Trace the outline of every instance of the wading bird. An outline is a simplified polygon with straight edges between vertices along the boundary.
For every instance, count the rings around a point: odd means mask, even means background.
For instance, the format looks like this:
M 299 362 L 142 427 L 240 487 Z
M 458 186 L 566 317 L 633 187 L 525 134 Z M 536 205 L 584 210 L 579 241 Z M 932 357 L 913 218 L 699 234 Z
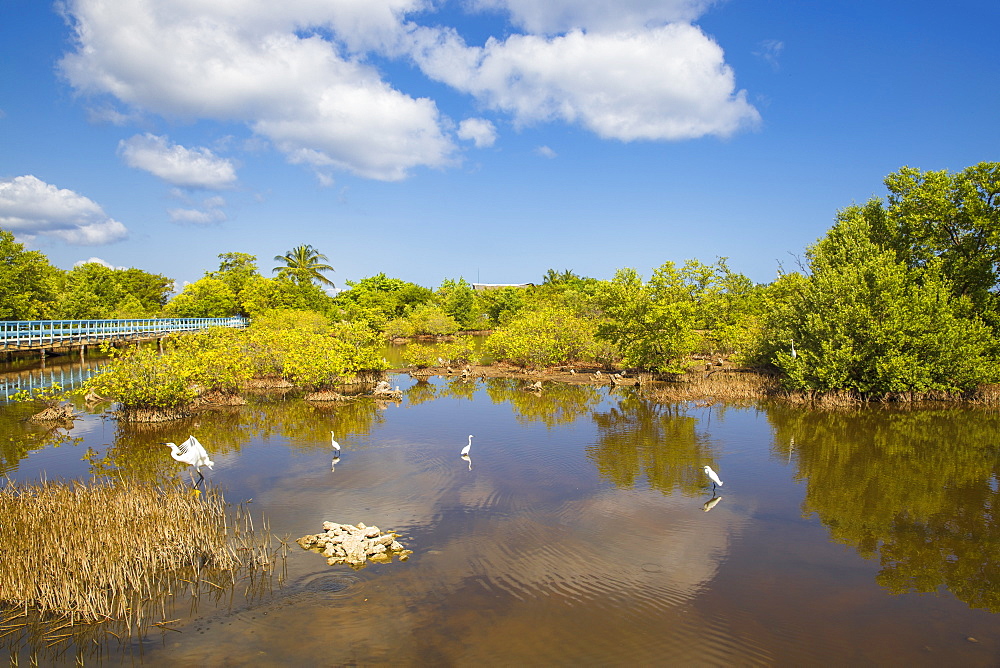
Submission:
M 339 457 L 339 452 L 341 451 L 341 447 L 339 443 L 335 440 L 334 435 L 334 431 L 331 430 L 331 443 L 332 447 L 338 454 L 337 456 Z
M 716 486 L 723 486 L 723 483 L 719 477 L 713 469 L 709 466 L 705 464 L 704 469 L 706 474 L 711 480 L 713 483 L 713 491 Z
M 473 435 L 469 435 L 469 439 L 468 443 L 461 451 L 461 455 L 464 456 L 470 455 L 469 454 L 471 447 Z
M 199 482 L 205 478 L 200 469 L 202 465 L 212 469 L 214 464 L 210 459 L 207 452 L 202 444 L 192 434 L 188 439 L 179 445 L 172 442 L 165 442 L 164 444 L 171 448 L 171 457 L 177 461 L 193 466 L 199 475 Z M 192 483 L 195 485 L 194 481 L 192 473 Z

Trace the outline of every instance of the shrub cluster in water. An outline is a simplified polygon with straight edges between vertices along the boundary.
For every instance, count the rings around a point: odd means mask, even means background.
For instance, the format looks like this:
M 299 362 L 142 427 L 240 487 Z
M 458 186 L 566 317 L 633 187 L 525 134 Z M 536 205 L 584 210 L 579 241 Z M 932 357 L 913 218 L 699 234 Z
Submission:
M 101 373 L 88 380 L 84 389 L 118 402 L 125 408 L 175 408 L 188 404 L 197 396 L 207 391 L 236 392 L 252 378 L 280 378 L 297 387 L 315 389 L 347 381 L 359 372 L 367 370 L 384 370 L 387 366 L 381 354 L 377 337 L 366 328 L 345 324 L 330 326 L 317 313 L 304 320 L 302 314 L 286 315 L 257 320 L 246 330 L 214 328 L 203 333 L 186 335 L 170 340 L 162 354 L 150 347 L 137 347 L 112 352 L 113 358 Z

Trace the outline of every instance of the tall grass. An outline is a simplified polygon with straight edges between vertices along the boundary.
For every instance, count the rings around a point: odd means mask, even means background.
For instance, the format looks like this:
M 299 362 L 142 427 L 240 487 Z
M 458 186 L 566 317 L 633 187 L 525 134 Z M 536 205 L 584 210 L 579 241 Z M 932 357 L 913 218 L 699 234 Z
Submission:
M 93 482 L 50 482 L 28 485 L 8 484 L 0 490 L 0 638 L 8 637 L 4 644 L 57 645 L 65 641 L 90 643 L 101 629 L 122 641 L 144 632 L 152 625 L 169 626 L 168 611 L 175 596 L 231 595 L 238 585 L 244 586 L 249 597 L 269 586 L 275 563 L 283 560 L 285 546 L 271 550 L 272 537 L 266 524 L 255 532 L 251 518 L 242 506 L 229 513 L 222 495 L 211 487 L 199 495 L 188 487 L 160 487 L 124 480 Z

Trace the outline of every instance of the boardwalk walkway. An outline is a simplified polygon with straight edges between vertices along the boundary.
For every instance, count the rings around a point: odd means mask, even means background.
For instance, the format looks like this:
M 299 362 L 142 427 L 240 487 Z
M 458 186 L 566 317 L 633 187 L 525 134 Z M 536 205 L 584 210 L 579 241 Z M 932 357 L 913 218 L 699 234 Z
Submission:
M 171 318 L 149 319 L 20 321 L 0 321 L 0 352 L 27 351 L 39 351 L 44 355 L 46 350 L 81 348 L 103 342 L 132 341 L 161 338 L 177 333 L 200 331 L 217 326 L 243 328 L 249 324 L 248 319 L 239 316 L 226 318 Z

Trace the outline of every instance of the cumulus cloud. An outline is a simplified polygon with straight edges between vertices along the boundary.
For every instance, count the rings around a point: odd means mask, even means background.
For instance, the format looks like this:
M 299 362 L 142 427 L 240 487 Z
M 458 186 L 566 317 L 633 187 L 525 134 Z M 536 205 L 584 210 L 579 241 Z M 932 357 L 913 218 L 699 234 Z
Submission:
M 557 153 L 553 149 L 546 145 L 543 145 L 536 148 L 535 151 L 536 154 L 542 157 L 550 159 L 557 157 Z
M 205 198 L 199 202 L 189 197 L 185 191 L 176 188 L 172 194 L 184 204 L 183 208 L 172 208 L 167 211 L 170 221 L 178 224 L 205 225 L 226 221 L 227 217 L 223 209 L 227 202 L 222 196 L 214 196 Z
M 38 235 L 54 237 L 72 245 L 101 245 L 124 239 L 128 234 L 127 229 L 122 223 L 109 217 L 97 203 L 68 189 L 62 189 L 44 182 L 32 175 L 26 175 L 7 180 L 0 180 L 0 226 L 10 230 L 20 237 L 32 238 Z
M 462 121 L 459 125 L 457 135 L 460 139 L 472 141 L 477 148 L 489 147 L 495 144 L 497 133 L 495 125 L 491 122 L 485 119 L 477 118 L 471 118 Z
M 494 9 L 508 12 L 513 23 L 535 33 L 559 33 L 584 28 L 590 32 L 625 30 L 676 22 L 689 22 L 700 16 L 715 0 L 544 0 L 474 0 L 474 6 L 481 9 Z
M 226 217 L 224 213 L 216 209 L 185 209 L 175 208 L 168 210 L 168 214 L 172 223 L 190 224 L 203 225 L 224 221 Z
M 747 102 L 745 91 L 736 91 L 734 72 L 725 62 L 722 48 L 696 27 L 685 23 L 676 23 L 640 31 L 595 34 L 576 30 L 560 36 L 514 35 L 501 42 L 490 38 L 484 47 L 468 47 L 455 31 L 420 31 L 415 57 L 427 75 L 474 95 L 485 105 L 511 113 L 519 123 L 559 120 L 581 124 L 604 138 L 624 140 L 678 140 L 710 135 L 727 136 L 759 122 L 759 113 Z
M 110 269 L 123 270 L 127 269 L 127 267 L 121 266 L 114 266 L 101 258 L 97 257 L 90 257 L 89 259 L 76 261 L 73 266 L 76 267 L 91 263 L 99 264 Z
M 459 139 L 486 147 L 496 141 L 496 128 L 483 119 L 468 119 L 457 124 L 444 116 L 432 99 L 405 94 L 372 65 L 373 58 L 411 58 L 425 75 L 472 97 L 482 107 L 509 115 L 517 125 L 560 121 L 581 126 L 604 138 L 622 140 L 679 140 L 709 135 L 726 136 L 758 124 L 759 114 L 736 84 L 721 47 L 693 23 L 715 0 L 475 0 L 466 6 L 503 13 L 523 32 L 469 46 L 454 28 L 426 22 L 440 4 L 432 0 L 341 0 L 337 2 L 244 0 L 207 3 L 193 0 L 66 0 L 63 7 L 75 30 L 75 48 L 59 62 L 64 76 L 77 90 L 103 101 L 112 98 L 127 112 L 241 123 L 296 164 L 307 166 L 325 183 L 332 182 L 331 172 L 346 171 L 372 179 L 399 180 L 417 168 L 455 165 Z M 139 136 L 147 145 L 162 139 L 164 146 L 147 146 L 149 165 L 173 183 L 209 178 L 192 164 L 200 160 L 219 169 L 226 164 L 208 150 L 169 146 L 164 138 Z M 498 35 L 510 27 L 498 22 Z
M 329 165 L 374 179 L 393 180 L 404 178 L 413 167 L 448 165 L 456 146 L 443 130 L 444 120 L 432 100 L 407 96 L 383 81 L 378 71 L 341 47 L 393 50 L 401 32 L 398 15 L 421 6 L 414 0 L 354 0 L 324 4 L 308 0 L 206 3 L 189 0 L 135 1 L 70 0 L 65 7 L 76 28 L 77 50 L 63 57 L 60 67 L 71 84 L 82 92 L 112 95 L 126 105 L 162 115 L 244 122 L 296 162 L 317 166 Z M 338 41 L 323 38 L 329 30 L 336 30 Z
M 234 165 L 228 160 L 217 157 L 208 148 L 195 148 L 191 149 L 172 143 L 165 137 L 147 133 L 143 135 L 136 135 L 119 143 L 118 153 L 129 166 L 147 171 L 173 185 L 190 188 L 220 189 L 232 186 L 237 178 Z

